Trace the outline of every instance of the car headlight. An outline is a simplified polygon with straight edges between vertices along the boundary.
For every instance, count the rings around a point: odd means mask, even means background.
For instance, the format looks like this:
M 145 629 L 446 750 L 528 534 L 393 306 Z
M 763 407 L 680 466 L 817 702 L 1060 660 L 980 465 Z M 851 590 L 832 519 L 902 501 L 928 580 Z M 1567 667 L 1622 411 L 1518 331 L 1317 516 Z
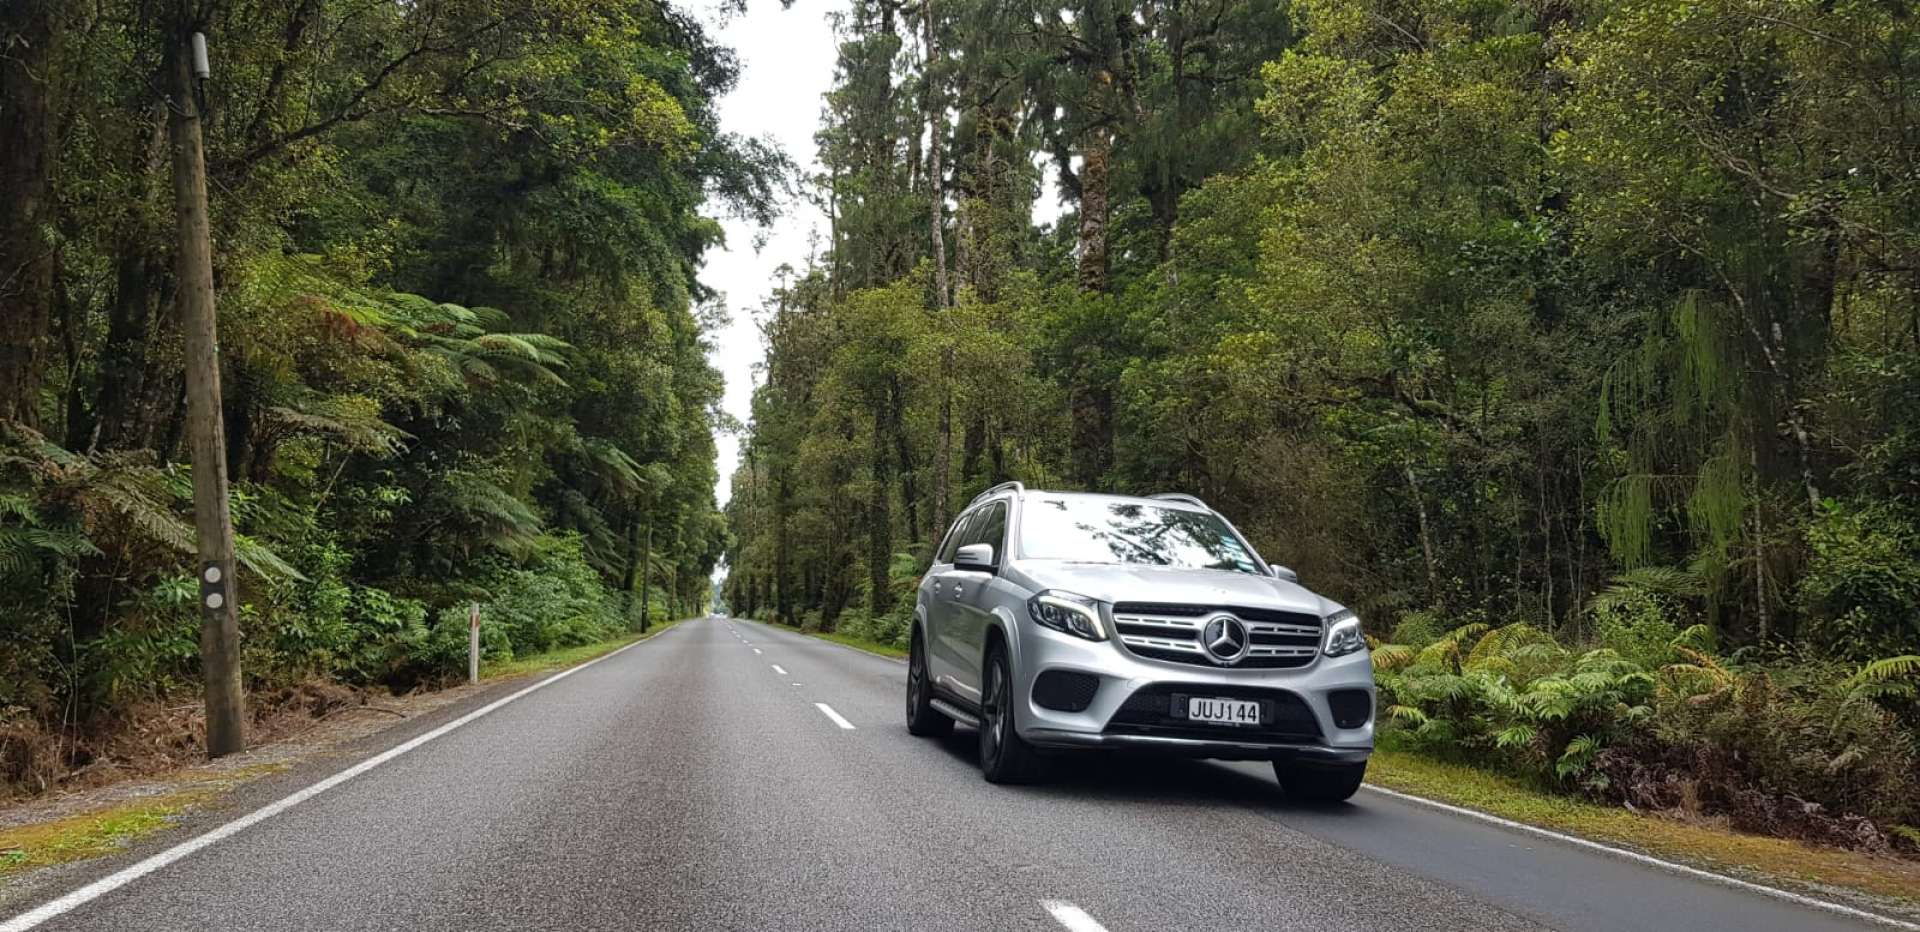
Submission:
M 1106 636 L 1100 615 L 1099 602 L 1091 598 L 1057 590 L 1045 590 L 1026 600 L 1030 617 L 1040 625 L 1089 640 L 1104 640 Z
M 1343 609 L 1325 619 L 1324 626 L 1326 631 L 1323 652 L 1330 657 L 1339 657 L 1365 649 L 1365 642 L 1361 630 L 1360 618 L 1351 610 Z

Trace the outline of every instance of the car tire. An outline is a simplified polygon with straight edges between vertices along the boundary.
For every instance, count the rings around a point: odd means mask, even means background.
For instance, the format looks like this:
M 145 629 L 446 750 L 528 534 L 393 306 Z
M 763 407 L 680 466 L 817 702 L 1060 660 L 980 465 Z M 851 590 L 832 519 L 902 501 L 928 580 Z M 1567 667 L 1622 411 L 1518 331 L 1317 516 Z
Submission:
M 983 670 L 979 736 L 981 769 L 986 780 L 998 784 L 1017 784 L 1030 782 L 1041 777 L 1044 763 L 1038 752 L 1019 735 L 1015 723 L 1011 670 L 1004 647 L 997 644 L 989 650 Z
M 1362 784 L 1366 768 L 1366 762 L 1347 764 L 1305 764 L 1296 762 L 1274 761 L 1276 776 L 1287 796 L 1296 800 L 1313 803 L 1334 803 L 1346 801 L 1355 794 Z
M 932 695 L 925 648 L 922 637 L 916 627 L 911 638 L 906 696 L 906 721 L 909 734 L 925 737 L 944 737 L 952 732 L 954 721 L 931 706 Z

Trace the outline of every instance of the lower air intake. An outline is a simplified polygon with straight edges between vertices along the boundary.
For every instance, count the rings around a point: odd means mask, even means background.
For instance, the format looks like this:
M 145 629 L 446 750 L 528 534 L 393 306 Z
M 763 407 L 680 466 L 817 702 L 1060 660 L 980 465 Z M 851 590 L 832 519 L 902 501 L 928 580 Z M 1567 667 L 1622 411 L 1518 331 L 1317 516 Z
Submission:
M 1041 707 L 1058 711 L 1081 712 L 1089 707 L 1099 686 L 1099 677 L 1090 674 L 1059 670 L 1048 670 L 1037 676 L 1033 689 L 1033 701 Z
M 1335 724 L 1342 729 L 1349 729 L 1363 726 L 1372 716 L 1372 697 L 1370 691 L 1358 689 L 1344 689 L 1331 692 L 1328 698 Z

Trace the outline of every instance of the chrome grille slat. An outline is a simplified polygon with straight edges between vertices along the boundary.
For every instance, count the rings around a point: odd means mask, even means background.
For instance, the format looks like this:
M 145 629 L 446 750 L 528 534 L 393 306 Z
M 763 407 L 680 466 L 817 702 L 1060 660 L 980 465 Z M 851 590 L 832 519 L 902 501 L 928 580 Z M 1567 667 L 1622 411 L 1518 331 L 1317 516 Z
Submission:
M 1220 669 L 1289 669 L 1309 666 L 1318 654 L 1321 631 L 1318 618 L 1302 613 L 1277 610 L 1161 603 L 1119 603 L 1112 614 L 1117 639 L 1129 652 L 1148 659 Z M 1201 630 L 1209 617 L 1222 612 L 1233 614 L 1242 620 L 1252 641 L 1243 659 L 1236 665 L 1217 665 L 1198 643 Z
M 1183 641 L 1176 641 L 1165 639 L 1123 634 L 1120 639 L 1122 643 L 1131 646 L 1146 647 L 1191 653 L 1197 656 L 1204 657 L 1202 649 L 1197 643 L 1191 640 Z
M 1256 645 L 1250 649 L 1249 656 L 1310 657 L 1317 651 L 1318 647 L 1270 646 L 1262 646 Z

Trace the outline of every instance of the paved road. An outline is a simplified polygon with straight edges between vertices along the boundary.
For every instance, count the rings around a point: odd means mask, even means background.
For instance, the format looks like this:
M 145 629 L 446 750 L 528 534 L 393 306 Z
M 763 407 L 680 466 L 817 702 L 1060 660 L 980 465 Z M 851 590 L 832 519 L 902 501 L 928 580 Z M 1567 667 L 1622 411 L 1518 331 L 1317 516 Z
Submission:
M 979 779 L 968 729 L 941 743 L 909 737 L 901 721 L 903 665 L 744 621 L 693 621 L 508 704 L 255 825 L 46 921 L 45 930 L 650 930 L 654 929 L 1173 930 L 1791 930 L 1813 932 L 1871 926 L 1368 793 L 1335 810 L 1288 806 L 1264 766 L 1095 758 L 1068 764 L 1045 787 L 997 788 Z M 322 771 L 263 781 L 251 800 L 72 879 L 77 887 L 352 763 L 332 760 Z M 434 726 L 422 721 L 359 749 L 369 756 Z

